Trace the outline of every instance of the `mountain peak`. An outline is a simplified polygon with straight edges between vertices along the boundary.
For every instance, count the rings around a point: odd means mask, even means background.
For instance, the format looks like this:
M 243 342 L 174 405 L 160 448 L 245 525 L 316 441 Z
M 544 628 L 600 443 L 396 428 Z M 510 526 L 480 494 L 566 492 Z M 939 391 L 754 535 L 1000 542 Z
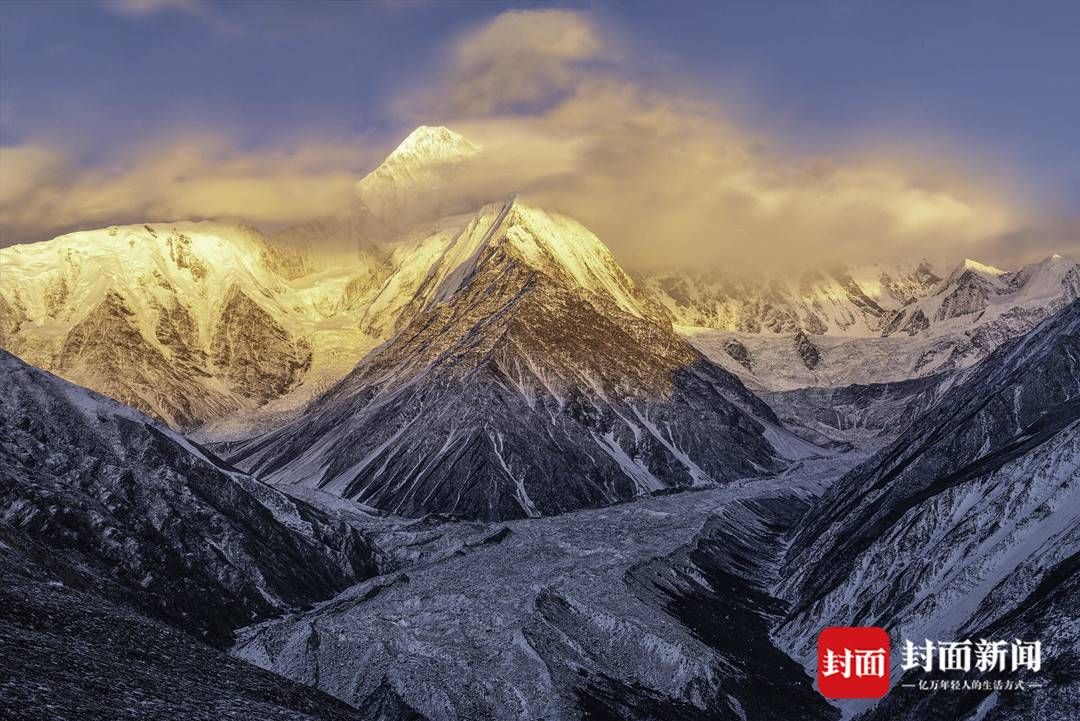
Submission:
M 471 204 L 472 199 L 463 199 L 453 192 L 462 167 L 461 163 L 478 154 L 481 148 L 459 134 L 444 127 L 422 125 L 409 134 L 387 157 L 378 167 L 356 183 L 356 191 L 362 204 L 377 218 L 392 227 L 399 228 L 420 218 L 430 218 L 462 211 Z
M 961 266 L 963 270 L 972 270 L 986 275 L 997 276 L 1005 275 L 1005 271 L 993 266 L 987 265 L 971 259 L 965 258 Z
M 435 126 L 421 125 L 410 133 L 387 157 L 383 165 L 404 160 L 426 162 L 442 162 L 458 160 L 474 155 L 479 151 L 478 147 L 463 136 L 443 126 Z

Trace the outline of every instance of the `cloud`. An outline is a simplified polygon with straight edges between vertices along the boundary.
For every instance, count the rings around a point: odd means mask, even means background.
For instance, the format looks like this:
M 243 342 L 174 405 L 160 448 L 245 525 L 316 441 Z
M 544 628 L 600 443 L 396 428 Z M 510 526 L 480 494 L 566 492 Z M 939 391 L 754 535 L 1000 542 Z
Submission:
M 427 93 L 443 105 L 427 110 L 487 149 L 456 189 L 466 197 L 498 198 L 512 188 L 536 204 L 574 216 L 590 227 L 629 265 L 685 264 L 690 265 L 886 261 L 929 257 L 947 262 L 970 254 L 1001 262 L 1027 260 L 1050 249 L 1036 241 L 1010 247 L 1006 239 L 1029 223 L 1024 210 L 1007 201 L 1007 194 L 958 164 L 930 156 L 919 158 L 908 148 L 862 148 L 860 152 L 826 158 L 800 155 L 730 120 L 722 104 L 674 84 L 651 89 L 620 72 L 621 42 L 598 31 L 593 15 L 572 12 L 539 10 L 507 12 L 459 37 L 446 56 L 451 60 L 442 77 L 444 93 Z
M 1056 252 L 1080 256 L 1080 225 L 1043 220 L 1037 210 L 1021 206 L 992 176 L 939 152 L 917 152 L 903 137 L 824 156 L 797 152 L 767 135 L 733 121 L 723 103 L 673 81 L 648 86 L 626 63 L 634 56 L 632 43 L 602 28 L 602 17 L 564 10 L 516 10 L 502 14 L 457 36 L 445 49 L 440 69 L 429 81 L 398 96 L 395 108 L 405 123 L 446 124 L 482 146 L 485 152 L 455 179 L 454 189 L 463 199 L 494 201 L 518 190 L 527 201 L 575 217 L 594 230 L 628 267 L 681 264 L 695 267 L 907 260 L 923 257 L 950 262 L 966 255 L 1007 267 Z M 88 163 L 43 141 L 0 149 L 0 243 L 45 239 L 63 230 L 116 223 L 229 216 L 270 228 L 341 212 L 353 201 L 352 184 L 378 162 L 367 141 L 315 138 L 246 151 L 235 136 L 169 135 L 102 162 Z
M 200 0 L 101 0 L 100 4 L 109 11 L 122 16 L 137 18 L 149 16 L 162 12 L 177 11 L 200 16 L 207 12 L 207 6 Z
M 223 12 L 220 4 L 216 6 L 207 0 L 98 0 L 98 5 L 111 14 L 138 23 L 160 18 L 164 21 L 176 19 L 180 15 L 200 22 L 208 29 L 217 34 L 234 35 L 242 30 L 242 26 L 235 22 L 229 12 Z
M 211 218 L 237 218 L 269 228 L 343 212 L 352 200 L 355 177 L 373 163 L 374 156 L 361 144 L 315 140 L 299 142 L 273 150 L 237 150 L 239 142 L 224 135 L 176 136 L 145 144 L 104 165 L 79 163 L 79 158 L 55 148 L 34 144 L 0 147 L 0 245 L 41 240 L 72 229 L 122 223 Z
M 562 10 L 512 11 L 501 14 L 488 23 L 463 35 L 451 52 L 452 73 L 447 83 L 451 108 L 457 112 L 484 113 L 534 104 L 556 96 L 573 86 L 576 66 L 580 63 L 598 58 L 605 48 L 596 29 L 584 14 Z

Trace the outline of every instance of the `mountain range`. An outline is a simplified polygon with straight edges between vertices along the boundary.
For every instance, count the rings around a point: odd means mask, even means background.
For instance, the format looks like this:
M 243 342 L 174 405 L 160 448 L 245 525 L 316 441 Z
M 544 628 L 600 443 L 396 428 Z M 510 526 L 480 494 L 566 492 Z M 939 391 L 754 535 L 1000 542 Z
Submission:
M 443 255 L 478 211 L 437 204 L 429 208 L 420 198 L 437 197 L 480 149 L 452 131 L 424 126 L 413 133 L 374 171 L 357 183 L 357 206 L 342 215 L 266 235 L 250 227 L 205 222 L 148 223 L 72 233 L 50 241 L 0 249 L 4 278 L 0 291 L 0 345 L 37 366 L 104 393 L 212 441 L 242 437 L 280 421 L 349 372 L 368 351 L 391 338 L 433 291 L 426 279 L 445 263 Z M 725 277 L 724 273 L 652 272 L 622 281 L 641 309 L 690 340 L 700 351 L 757 390 L 780 391 L 804 387 L 891 382 L 969 367 L 1004 341 L 1025 332 L 1080 293 L 1080 265 L 1056 255 L 1009 273 L 968 260 L 939 275 L 928 263 L 806 271 L 798 277 Z M 572 222 L 549 225 L 547 243 L 573 247 L 588 231 Z M 616 263 L 602 243 L 594 243 L 570 260 L 589 269 Z M 570 274 L 574 281 L 591 292 L 598 279 Z
M 0 573 L 3 577 L 4 704 L 29 718 L 47 705 L 57 718 L 346 718 L 412 721 L 455 719 L 922 719 L 938 712 L 969 720 L 1065 718 L 1080 687 L 1075 671 L 1080 467 L 1080 265 L 1057 255 L 1010 272 L 969 260 L 941 270 L 928 263 L 810 269 L 798 274 L 624 270 L 602 240 L 574 219 L 516 197 L 474 198 L 457 191 L 485 149 L 446 128 L 421 126 L 357 185 L 355 203 L 340 214 L 270 233 L 222 222 L 151 222 L 90 230 L 0 250 L 0 457 Z M 882 702 L 829 703 L 812 688 L 817 633 L 829 625 L 879 625 L 895 638 L 1044 638 L 1046 670 L 1028 695 L 908 693 L 899 670 Z

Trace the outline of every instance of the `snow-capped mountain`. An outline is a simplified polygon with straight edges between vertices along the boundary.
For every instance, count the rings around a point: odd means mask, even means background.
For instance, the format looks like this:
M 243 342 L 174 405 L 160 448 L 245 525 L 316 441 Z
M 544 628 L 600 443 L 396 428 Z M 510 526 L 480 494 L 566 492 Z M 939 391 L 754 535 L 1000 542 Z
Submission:
M 212 418 L 254 407 L 287 393 L 305 381 L 312 368 L 334 366 L 335 346 L 364 344 L 363 333 L 335 319 L 341 297 L 354 272 L 310 275 L 304 256 L 275 246 L 253 229 L 204 223 L 177 224 L 128 226 L 73 233 L 48 242 L 0 249 L 4 277 L 0 295 L 4 320 L 3 346 L 31 363 L 154 414 L 178 427 L 190 428 Z
M 233 449 L 229 460 L 277 484 L 303 483 L 399 514 L 444 513 L 491 519 L 544 515 L 624 500 L 649 491 L 723 481 L 782 468 L 787 460 L 823 452 L 782 429 L 770 410 L 731 375 L 711 363 L 671 329 L 594 235 L 572 220 L 538 210 L 513 199 L 486 207 L 445 238 L 425 280 L 401 315 L 400 330 L 288 426 Z
M 990 638 L 991 629 L 1008 630 L 1009 638 L 1038 637 L 1039 615 L 1075 618 L 1076 596 L 1063 589 L 1075 571 L 1080 545 L 1080 301 L 1075 301 L 1042 323 L 1034 332 L 995 351 L 895 442 L 836 482 L 810 512 L 788 554 L 788 576 L 780 590 L 796 607 L 779 634 L 796 656 L 812 664 L 814 638 L 806 631 L 832 625 L 876 625 L 888 628 L 895 638 Z M 1066 710 L 1075 700 L 1075 670 L 1058 677 L 1043 677 L 1049 684 L 1036 701 L 1044 709 Z M 1080 646 L 1076 623 L 1066 623 L 1043 636 L 1054 654 L 1075 654 Z M 1004 709 L 984 718 L 1046 718 L 1050 716 L 1009 715 Z M 1035 604 L 1042 608 L 1039 614 L 1029 613 Z
M 76 232 L 45 242 L 0 249 L 0 344 L 29 362 L 157 415 L 179 429 L 199 429 L 203 439 L 231 439 L 249 436 L 295 418 L 304 404 L 344 376 L 367 352 L 387 340 L 431 300 L 416 293 L 442 293 L 431 280 L 447 246 L 483 203 L 447 192 L 482 149 L 447 128 L 421 126 L 357 185 L 357 205 L 339 215 L 285 229 L 268 238 L 250 227 L 212 223 L 155 223 Z M 653 273 L 634 283 L 636 308 L 674 326 L 712 360 L 742 378 L 751 388 L 771 390 L 897 381 L 970 366 L 1002 342 L 1024 332 L 1080 290 L 1078 264 L 1056 256 L 1010 274 L 969 261 L 941 277 L 927 263 L 809 272 L 800 277 L 729 278 L 721 274 Z M 579 286 L 600 280 L 581 275 L 578 258 L 569 266 Z M 585 235 L 572 231 L 564 239 L 573 249 Z
M 30 366 L 0 350 L 0 520 L 6 528 L 48 548 L 53 562 L 66 564 L 81 578 L 74 584 L 168 622 L 214 645 L 228 644 L 234 627 L 324 598 L 376 572 L 375 550 L 361 534 L 237 471 L 168 428 L 133 409 Z
M 375 243 L 343 250 L 337 242 L 344 220 L 334 219 L 297 227 L 270 239 L 251 228 L 210 223 L 176 223 L 117 227 L 69 234 L 50 241 L 0 249 L 3 280 L 0 290 L 0 345 L 33 364 L 153 414 L 178 428 L 229 436 L 295 413 L 299 406 L 343 376 L 371 348 L 383 341 L 395 328 L 397 316 L 426 276 L 432 250 L 421 242 L 401 242 L 391 248 Z
M 758 389 L 781 391 L 810 386 L 837 386 L 893 382 L 971 367 L 1004 342 L 1026 333 L 1046 317 L 1080 295 L 1080 264 L 1056 255 L 1010 273 L 966 259 L 941 278 L 926 261 L 910 268 L 869 267 L 823 273 L 809 272 L 797 279 L 728 280 L 716 275 L 660 274 L 647 277 L 645 283 L 670 312 L 678 328 L 708 355 Z
M 969 260 L 948 271 L 917 264 L 740 277 L 714 273 L 626 273 L 603 242 L 577 221 L 509 197 L 493 203 L 456 192 L 482 149 L 446 128 L 420 127 L 358 184 L 354 208 L 273 234 L 221 223 L 157 223 L 86 231 L 0 251 L 0 342 L 26 359 L 214 441 L 221 456 L 132 409 L 0 353 L 0 670 L 19 680 L 0 689 L 32 713 L 43 703 L 63 717 L 143 715 L 283 718 L 442 719 L 823 719 L 842 715 L 812 689 L 813 640 L 825 625 L 877 624 L 911 638 L 1048 638 L 1047 689 L 1022 699 L 895 693 L 873 708 L 845 706 L 872 719 L 1028 719 L 1064 717 L 1075 706 L 1080 514 L 1080 303 L 1078 264 L 1055 256 L 1010 273 Z M 248 662 L 325 691 L 353 706 L 218 655 L 197 637 Z M 99 689 L 120 689 L 99 707 Z
M 356 183 L 355 189 L 360 206 L 373 218 L 372 230 L 388 233 L 401 232 L 418 220 L 431 219 L 476 208 L 482 201 L 471 204 L 453 192 L 455 183 L 466 171 L 467 161 L 477 156 L 482 150 L 462 136 L 444 127 L 420 126 L 404 139 L 377 168 Z

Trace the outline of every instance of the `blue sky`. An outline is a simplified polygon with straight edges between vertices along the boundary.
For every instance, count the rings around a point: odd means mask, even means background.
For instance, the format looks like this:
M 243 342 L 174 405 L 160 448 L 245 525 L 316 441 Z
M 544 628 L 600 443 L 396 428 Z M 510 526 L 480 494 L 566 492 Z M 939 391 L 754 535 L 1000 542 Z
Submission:
M 1070 215 L 1080 204 L 1079 93 L 1080 4 L 1063 2 L 747 2 L 607 2 L 559 4 L 587 16 L 596 33 L 612 37 L 613 52 L 586 61 L 612 67 L 611 74 L 638 87 L 663 92 L 673 87 L 718 106 L 731 121 L 766 138 L 771 152 L 828 157 L 887 146 L 891 155 L 946 156 L 975 176 L 994 175 L 1027 206 L 1046 214 Z M 152 145 L 164 137 L 207 133 L 227 136 L 232 151 L 288 148 L 306 139 L 373 149 L 341 159 L 357 172 L 420 121 L 441 122 L 461 114 L 436 105 L 429 119 L 413 101 L 442 74 L 456 41 L 505 11 L 552 7 L 530 3 L 458 2 L 375 3 L 201 2 L 194 0 L 125 0 L 121 2 L 7 2 L 0 5 L 0 146 L 62 149 L 67 162 L 81 168 L 110 168 L 134 145 Z

